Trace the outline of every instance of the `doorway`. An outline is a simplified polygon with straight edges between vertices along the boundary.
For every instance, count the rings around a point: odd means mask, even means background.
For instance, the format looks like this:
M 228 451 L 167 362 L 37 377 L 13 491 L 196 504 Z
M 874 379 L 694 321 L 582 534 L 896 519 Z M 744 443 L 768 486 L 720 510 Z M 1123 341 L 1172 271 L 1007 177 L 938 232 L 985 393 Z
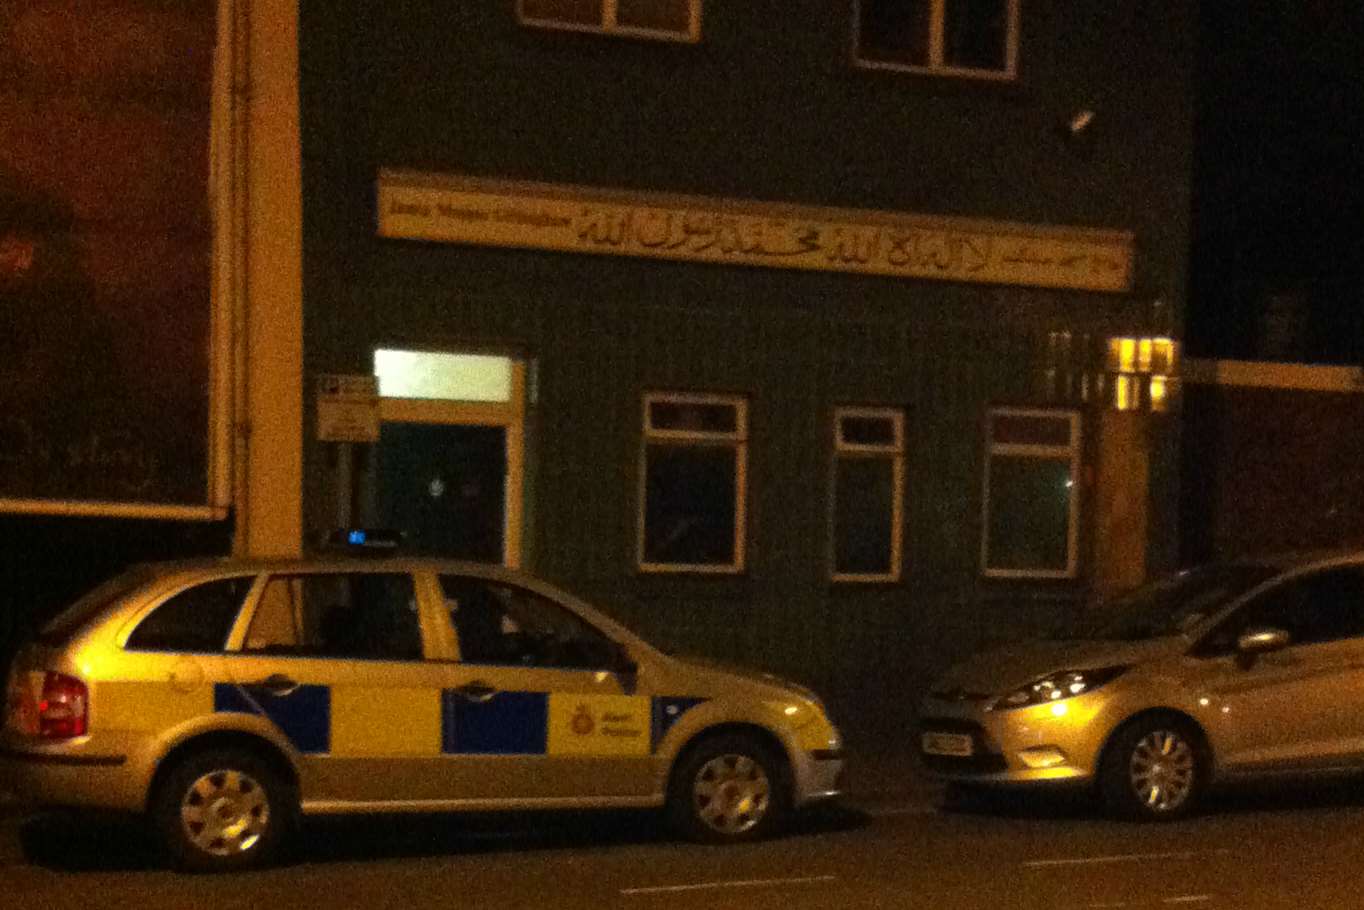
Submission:
M 383 527 L 402 528 L 411 551 L 479 562 L 499 563 L 504 561 L 506 526 L 506 429 L 498 426 L 472 426 L 395 422 L 382 423 L 377 468 L 379 519 Z
M 375 355 L 375 374 L 379 381 L 380 433 L 371 466 L 372 513 L 382 526 L 403 531 L 407 548 L 416 553 L 516 567 L 520 565 L 523 505 L 525 363 L 502 355 L 380 350 Z

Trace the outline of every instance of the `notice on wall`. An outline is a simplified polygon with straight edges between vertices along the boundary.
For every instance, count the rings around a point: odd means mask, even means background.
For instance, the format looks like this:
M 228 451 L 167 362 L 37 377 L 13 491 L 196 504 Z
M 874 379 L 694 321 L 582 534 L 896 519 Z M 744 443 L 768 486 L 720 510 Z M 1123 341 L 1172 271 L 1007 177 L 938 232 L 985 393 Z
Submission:
M 486 246 L 639 257 L 733 265 L 873 274 L 897 277 L 1108 292 L 1131 290 L 1134 240 L 1130 232 L 776 204 L 701 197 L 629 193 L 552 184 L 503 182 L 383 169 L 378 178 L 378 232 L 382 237 Z
M 317 378 L 317 437 L 320 441 L 369 443 L 378 441 L 380 430 L 377 378 L 366 375 L 323 374 Z

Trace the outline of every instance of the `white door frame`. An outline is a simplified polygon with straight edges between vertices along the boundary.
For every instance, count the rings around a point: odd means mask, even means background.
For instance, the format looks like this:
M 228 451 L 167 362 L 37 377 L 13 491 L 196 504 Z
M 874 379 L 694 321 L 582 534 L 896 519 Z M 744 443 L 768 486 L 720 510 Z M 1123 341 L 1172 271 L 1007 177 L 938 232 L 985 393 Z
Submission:
M 444 400 L 389 398 L 379 398 L 379 414 L 381 423 L 418 423 L 453 426 L 495 426 L 505 429 L 506 471 L 504 487 L 504 540 L 503 565 L 517 569 L 521 565 L 524 500 L 524 459 L 526 362 L 514 357 L 511 361 L 511 385 L 509 402 L 475 402 Z

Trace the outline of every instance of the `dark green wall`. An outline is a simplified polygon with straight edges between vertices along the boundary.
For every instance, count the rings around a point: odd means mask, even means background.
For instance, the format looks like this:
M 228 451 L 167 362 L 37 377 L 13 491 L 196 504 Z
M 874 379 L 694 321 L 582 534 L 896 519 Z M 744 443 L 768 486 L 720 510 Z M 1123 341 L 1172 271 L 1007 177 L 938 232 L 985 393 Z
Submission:
M 701 44 L 675 45 L 523 29 L 506 2 L 305 0 L 302 19 L 306 360 L 310 372 L 367 372 L 375 344 L 488 345 L 524 353 L 538 364 L 531 458 L 535 504 L 527 539 L 535 570 L 597 600 L 661 644 L 766 666 L 821 685 L 842 707 L 912 692 L 945 661 L 1015 630 L 1057 620 L 1056 589 L 1028 589 L 1025 603 L 978 580 L 982 411 L 990 401 L 1028 399 L 1039 334 L 1054 329 L 1137 333 L 1151 330 L 1151 300 L 1166 300 L 1179 324 L 1188 229 L 1190 3 L 1069 0 L 1025 5 L 1019 81 L 1007 86 L 854 70 L 848 63 L 852 3 L 804 0 L 707 3 Z M 633 189 L 1128 229 L 1138 235 L 1137 278 L 1132 295 L 1081 294 L 387 241 L 374 237 L 374 179 L 380 166 Z M 633 570 L 640 394 L 648 389 L 740 392 L 751 400 L 749 571 L 735 578 L 649 577 Z M 826 577 L 830 414 L 837 403 L 903 406 L 909 418 L 906 578 L 898 585 L 832 589 Z M 308 447 L 308 520 L 314 534 L 327 528 L 332 464 L 322 445 Z M 1081 106 L 1098 111 L 1091 136 L 1079 147 L 1061 140 L 1057 126 Z M 854 725 L 870 731 L 895 717 L 853 715 Z M 1154 496 L 1161 510 L 1173 486 L 1162 478 Z

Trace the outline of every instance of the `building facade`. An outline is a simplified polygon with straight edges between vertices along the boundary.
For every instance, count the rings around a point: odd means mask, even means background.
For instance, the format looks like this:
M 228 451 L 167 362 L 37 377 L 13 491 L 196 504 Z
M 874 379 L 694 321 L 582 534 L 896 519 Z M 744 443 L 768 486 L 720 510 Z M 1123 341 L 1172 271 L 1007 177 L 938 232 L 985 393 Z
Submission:
M 818 687 L 853 735 L 896 734 L 927 679 L 950 661 L 986 644 L 1061 623 L 1093 598 L 1173 562 L 1178 549 L 1176 380 L 1190 209 L 1192 3 L 966 0 L 499 0 L 481 3 L 225 0 L 192 11 L 201 33 L 216 16 L 214 52 L 199 68 L 212 98 L 205 199 L 211 216 L 212 387 L 204 514 L 162 515 L 157 525 L 92 500 L 68 518 L 5 517 L 14 542 L 50 526 L 45 552 L 122 540 L 129 560 L 226 550 L 267 556 L 315 548 L 340 525 L 400 528 L 412 548 L 519 565 L 585 596 L 668 649 L 763 667 Z M 12 545 L 7 576 L 26 574 L 31 552 Z M 9 242 L 0 263 L 28 261 Z
M 1174 390 L 1172 352 L 1181 321 L 1190 216 L 1192 4 L 1054 3 L 852 0 L 719 3 L 708 0 L 371 4 L 302 2 L 299 24 L 303 279 L 303 538 L 311 543 L 342 522 L 402 527 L 415 547 L 517 563 L 587 596 L 669 649 L 750 663 L 817 685 L 843 707 L 910 696 L 946 662 L 987 642 L 1061 620 L 1099 586 L 1119 586 L 1174 558 L 1176 433 L 1157 412 Z M 313 391 L 333 375 L 378 379 L 378 430 L 335 427 L 336 389 Z

